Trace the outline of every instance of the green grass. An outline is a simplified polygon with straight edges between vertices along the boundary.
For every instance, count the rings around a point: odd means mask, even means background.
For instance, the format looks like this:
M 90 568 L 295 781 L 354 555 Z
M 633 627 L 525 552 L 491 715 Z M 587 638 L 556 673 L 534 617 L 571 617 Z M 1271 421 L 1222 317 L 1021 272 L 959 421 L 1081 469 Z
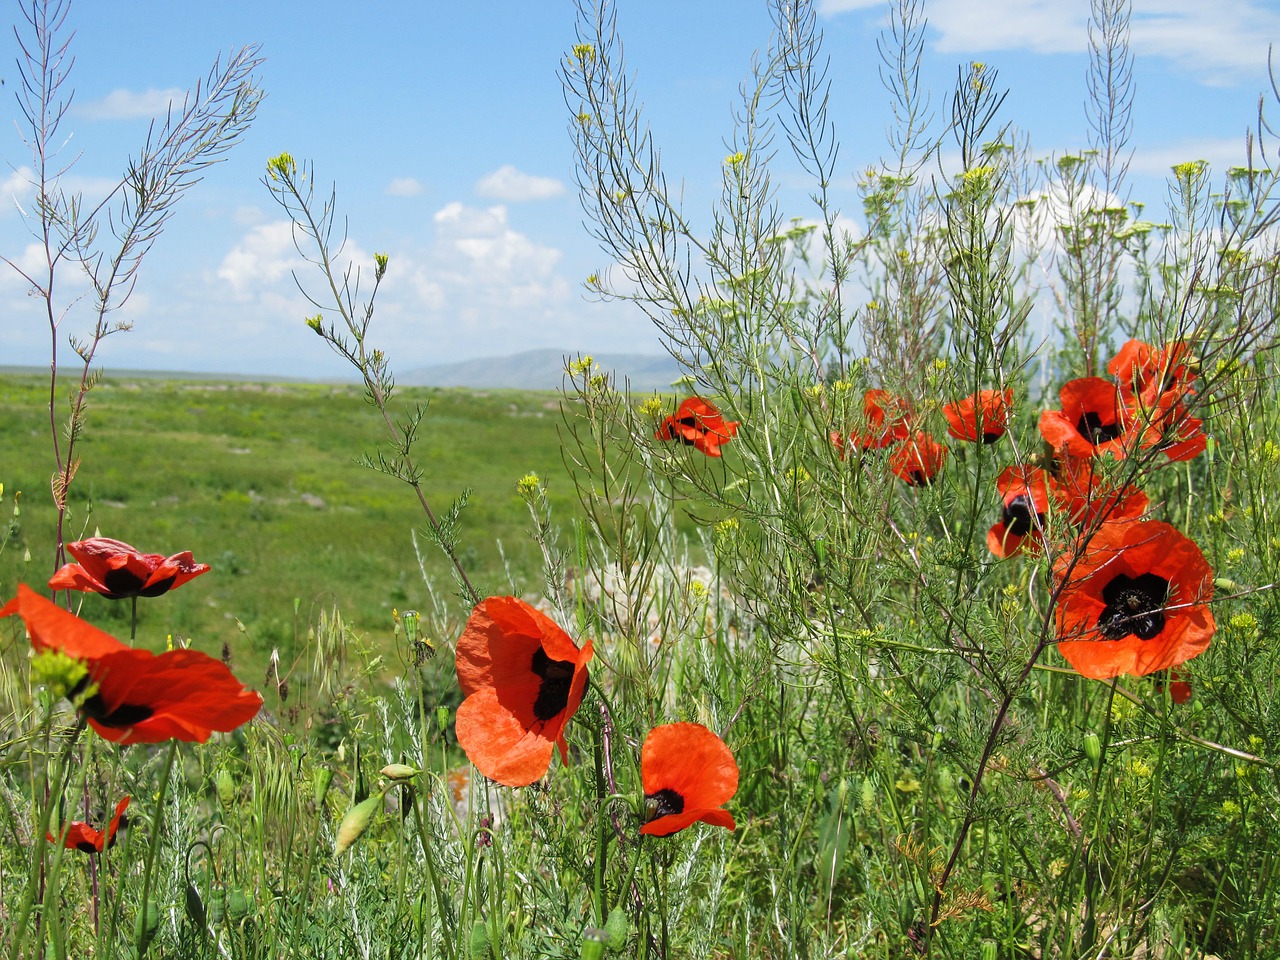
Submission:
M 91 394 L 87 429 L 77 452 L 83 462 L 73 484 L 67 540 L 100 534 L 129 542 L 143 551 L 169 554 L 188 548 L 214 571 L 146 606 L 139 638 L 152 645 L 167 632 L 192 638 L 197 647 L 215 652 L 223 642 L 243 643 L 236 619 L 245 624 L 255 659 L 279 646 L 282 654 L 322 609 L 340 607 L 352 628 L 377 640 L 392 629 L 391 610 L 426 606 L 429 597 L 414 552 L 412 533 L 423 528 L 423 517 L 411 489 L 355 461 L 361 451 L 372 453 L 381 424 L 356 385 L 120 379 L 107 376 Z M 433 509 L 441 513 L 467 488 L 472 494 L 459 522 L 462 558 L 479 589 L 488 594 L 539 589 L 540 558 L 529 536 L 529 511 L 516 492 L 516 480 L 531 471 L 543 477 L 563 476 L 559 439 L 560 399 L 553 393 L 424 388 L 403 390 L 402 405 L 427 404 L 429 426 L 416 450 L 425 471 L 424 488 Z M 0 594 L 11 596 L 19 579 L 38 589 L 53 571 L 54 516 L 48 478 L 52 473 L 47 381 L 34 376 L 0 376 L 0 481 L 8 495 L 22 491 L 18 537 L 0 557 Z M 445 597 L 456 590 L 441 552 L 419 532 L 418 540 L 431 589 Z M 128 634 L 129 604 L 88 596 L 85 611 L 106 628 Z M 552 481 L 549 497 L 565 518 L 576 504 L 571 485 Z

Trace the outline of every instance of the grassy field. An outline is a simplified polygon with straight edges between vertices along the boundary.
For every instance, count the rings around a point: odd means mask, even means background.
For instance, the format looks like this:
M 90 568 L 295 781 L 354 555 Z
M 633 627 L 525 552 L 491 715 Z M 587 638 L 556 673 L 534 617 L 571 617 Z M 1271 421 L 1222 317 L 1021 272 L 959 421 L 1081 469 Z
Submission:
M 245 626 L 255 660 L 279 646 L 282 656 L 320 611 L 339 606 L 351 626 L 374 641 L 391 630 L 391 610 L 421 607 L 429 600 L 411 538 L 423 519 L 411 490 L 354 460 L 359 451 L 371 452 L 381 424 L 356 385 L 158 380 L 105 377 L 92 394 L 87 433 L 79 451 L 83 464 L 73 487 L 70 540 L 99 533 L 160 554 L 188 549 L 214 570 L 148 609 L 140 638 L 163 630 L 192 638 L 197 647 L 216 651 L 224 641 L 241 644 L 237 619 Z M 480 589 L 489 593 L 522 592 L 539 572 L 537 549 L 527 535 L 530 514 L 516 492 L 516 479 L 531 471 L 552 479 L 549 495 L 566 520 L 574 504 L 572 487 L 553 478 L 563 476 L 559 437 L 560 399 L 551 393 L 424 388 L 404 390 L 402 403 L 429 405 L 418 453 L 426 471 L 425 488 L 434 509 L 442 512 L 466 488 L 473 492 L 460 520 L 462 558 Z M 47 381 L 34 376 L 0 376 L 0 480 L 7 494 L 22 491 L 17 535 L 0 557 L 0 594 L 11 596 L 18 580 L 40 587 L 52 572 L 53 512 L 48 477 L 52 472 Z M 88 595 L 88 613 L 109 629 L 127 634 L 129 606 Z M 455 589 L 439 550 L 419 534 L 426 575 L 438 595 Z

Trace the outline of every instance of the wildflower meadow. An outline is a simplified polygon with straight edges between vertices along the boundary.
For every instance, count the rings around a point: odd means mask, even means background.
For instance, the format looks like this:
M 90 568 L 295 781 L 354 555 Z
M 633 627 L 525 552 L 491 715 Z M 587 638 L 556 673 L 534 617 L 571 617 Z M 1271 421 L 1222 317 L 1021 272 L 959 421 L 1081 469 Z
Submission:
M 587 355 L 567 355 L 557 414 L 562 471 L 502 478 L 523 507 L 536 570 L 479 562 L 466 519 L 484 503 L 465 488 L 441 492 L 420 441 L 433 434 L 433 407 L 396 388 L 393 358 L 378 348 L 377 294 L 397 255 L 344 260 L 340 188 L 323 181 L 324 158 L 265 157 L 261 187 L 292 220 L 312 316 L 279 318 L 348 360 L 373 414 L 362 447 L 342 450 L 416 511 L 397 548 L 420 578 L 378 631 L 354 629 L 340 604 L 293 613 L 298 641 L 265 656 L 246 647 L 252 622 L 219 636 L 174 634 L 171 605 L 234 572 L 184 542 L 180 517 L 168 542 L 145 541 L 83 493 L 96 468 L 91 419 L 104 340 L 129 334 L 118 313 L 174 207 L 248 130 L 263 95 L 254 48 L 224 55 L 151 134 L 101 205 L 65 191 L 52 155 L 67 133 L 75 11 L 67 0 L 23 0 L 16 119 L 31 149 L 38 203 L 27 214 L 45 256 L 34 274 L 6 255 L 40 303 L 52 346 L 40 489 L 0 490 L 0 952 L 18 958 L 1008 958 L 1280 957 L 1280 600 L 1280 396 L 1275 89 L 1262 102 L 1245 167 L 1217 171 L 1192 156 L 1170 170 L 1163 209 L 1130 196 L 1125 178 L 1132 86 L 1128 0 L 1091 0 L 1090 143 L 1050 157 L 1004 120 L 997 69 L 968 63 L 926 117 L 919 83 L 925 2 L 893 0 L 878 52 L 897 123 L 885 151 L 842 142 L 829 119 L 828 52 L 810 0 L 768 0 L 775 29 L 744 76 L 714 208 L 686 209 L 642 112 L 643 82 L 628 69 L 611 0 L 583 0 L 559 66 L 586 224 L 607 266 L 586 280 L 587 293 L 649 318 L 686 374 L 669 393 L 637 394 Z M 63 276 L 90 284 L 93 323 L 70 340 L 61 332 Z M 811 178 L 806 209 L 784 209 L 771 177 L 783 153 Z M 839 209 L 834 182 L 857 169 L 860 210 Z

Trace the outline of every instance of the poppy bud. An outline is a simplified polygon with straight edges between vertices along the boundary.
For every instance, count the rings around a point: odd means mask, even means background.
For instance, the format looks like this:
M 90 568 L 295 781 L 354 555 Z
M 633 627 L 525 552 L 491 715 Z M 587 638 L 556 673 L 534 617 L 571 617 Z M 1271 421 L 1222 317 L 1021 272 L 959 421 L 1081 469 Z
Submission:
M 873 812 L 875 801 L 875 785 L 872 779 L 868 777 L 862 781 L 860 792 L 861 805 L 864 813 L 869 814 Z
M 154 901 L 148 900 L 137 916 L 135 930 L 135 939 L 138 945 L 138 958 L 143 955 L 151 943 L 158 931 L 160 920 L 160 909 Z
M 333 777 L 333 772 L 331 768 L 327 767 L 321 767 L 316 773 L 313 783 L 313 796 L 314 802 L 317 808 L 322 806 Z
M 469 944 L 469 953 L 471 960 L 489 960 L 491 955 L 487 925 L 482 921 L 476 921 L 473 925 L 471 932 Z
M 601 960 L 604 955 L 608 934 L 604 931 L 597 928 L 588 927 L 583 930 L 583 937 L 580 955 L 581 960 Z
M 383 767 L 380 772 L 382 776 L 394 781 L 405 781 L 411 779 L 421 772 L 416 768 L 405 764 L 393 763 Z
M 223 893 L 218 890 L 214 890 L 210 900 L 205 907 L 205 912 L 209 926 L 215 926 L 221 924 L 225 917 L 225 899 Z
M 382 803 L 383 797 L 382 793 L 376 793 L 350 808 L 344 816 L 340 824 L 335 845 L 335 855 L 341 855 L 365 832 L 375 812 Z
M 187 915 L 194 925 L 202 930 L 206 928 L 208 923 L 208 915 L 198 891 L 193 884 L 187 882 L 185 893 L 185 906 Z
M 604 930 L 607 937 L 607 947 L 610 953 L 620 953 L 625 949 L 630 935 L 630 923 L 626 912 L 622 906 L 615 906 L 610 912 L 607 917 Z
M 241 889 L 237 888 L 230 891 L 226 900 L 226 909 L 232 923 L 238 923 L 246 918 L 252 910 L 253 904 L 247 895 Z
M 997 945 L 994 940 L 987 938 L 982 941 L 980 947 L 980 954 L 981 960 L 996 960 L 997 956 Z
M 1085 755 L 1095 769 L 1099 766 L 1102 756 L 1102 750 L 1100 740 L 1098 736 L 1095 732 L 1091 731 L 1086 733 L 1083 739 L 1083 747 Z
M 226 767 L 221 767 L 215 775 L 215 787 L 218 800 L 224 810 L 229 810 L 234 802 L 235 798 L 235 785 L 231 773 Z

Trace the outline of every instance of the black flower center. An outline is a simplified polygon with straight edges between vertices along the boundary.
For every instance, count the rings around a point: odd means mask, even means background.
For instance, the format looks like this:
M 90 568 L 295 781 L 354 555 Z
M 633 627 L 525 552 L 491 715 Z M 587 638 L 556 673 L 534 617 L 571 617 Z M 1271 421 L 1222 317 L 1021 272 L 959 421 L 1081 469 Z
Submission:
M 140 596 L 149 598 L 158 596 L 168 591 L 172 586 L 177 576 L 171 576 L 155 582 L 140 590 Z
M 1020 494 L 1004 504 L 1002 512 L 1002 520 L 1008 534 L 1015 536 L 1025 536 L 1033 530 L 1033 525 L 1038 522 L 1043 522 L 1043 515 L 1035 511 L 1032 498 L 1027 494 Z
M 118 599 L 138 594 L 145 582 L 127 568 L 118 568 L 107 571 L 103 578 L 103 584 L 109 592 L 107 595 L 109 599 Z
M 102 726 L 115 729 L 126 729 L 152 716 L 154 712 L 153 708 L 147 705 L 123 703 L 114 710 L 108 711 L 100 694 L 94 694 L 83 702 L 80 707 L 82 713 Z
M 1167 600 L 1169 581 L 1154 574 L 1146 573 L 1133 578 L 1123 574 L 1116 575 L 1102 590 L 1105 607 L 1098 621 L 1099 631 L 1109 640 L 1119 640 L 1131 634 L 1141 640 L 1150 640 L 1159 635 L 1165 624 L 1164 608 Z
M 1084 413 L 1077 423 L 1076 427 L 1081 436 L 1095 446 L 1114 439 L 1121 435 L 1121 431 L 1119 423 L 1103 424 L 1100 413 L 1093 411 L 1089 411 Z
M 564 711 L 567 705 L 575 666 L 574 662 L 552 660 L 540 646 L 533 654 L 531 669 L 533 673 L 542 679 L 538 694 L 533 707 L 534 716 L 544 723 Z
M 664 788 L 654 793 L 645 795 L 647 816 L 649 822 L 666 816 L 678 814 L 683 812 L 685 804 L 683 796 L 670 788 Z

